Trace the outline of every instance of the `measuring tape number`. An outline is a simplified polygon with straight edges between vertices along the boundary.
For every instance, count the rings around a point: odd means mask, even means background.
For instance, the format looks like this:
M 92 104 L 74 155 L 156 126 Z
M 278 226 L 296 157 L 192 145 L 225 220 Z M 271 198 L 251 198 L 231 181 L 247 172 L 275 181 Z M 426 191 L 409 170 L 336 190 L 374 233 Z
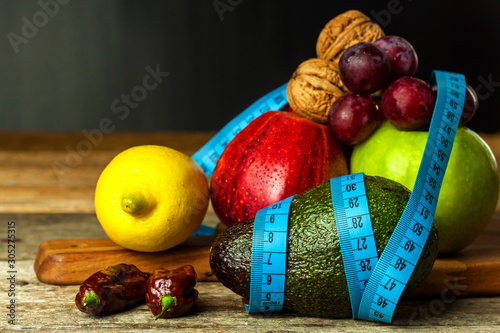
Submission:
M 287 103 L 286 91 L 287 83 L 283 85 L 267 94 L 259 99 L 225 125 L 222 129 L 199 150 L 191 156 L 201 167 L 208 178 L 213 173 L 216 164 L 223 151 L 229 142 L 243 129 L 253 120 L 265 112 L 273 110 L 278 111 Z

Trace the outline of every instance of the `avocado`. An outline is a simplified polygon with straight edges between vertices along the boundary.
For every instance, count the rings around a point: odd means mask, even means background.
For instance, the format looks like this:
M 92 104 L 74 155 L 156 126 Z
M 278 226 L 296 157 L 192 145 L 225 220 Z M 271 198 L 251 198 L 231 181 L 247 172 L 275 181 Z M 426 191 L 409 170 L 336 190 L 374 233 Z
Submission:
M 314 317 L 343 318 L 352 317 L 350 299 L 336 227 L 330 191 L 330 182 L 328 181 L 314 187 L 294 197 L 290 209 L 289 220 L 287 260 L 283 311 Z M 210 261 L 211 269 L 222 284 L 245 299 L 249 299 L 252 244 L 253 218 L 227 228 L 216 237 L 210 251 Z M 410 191 L 402 185 L 386 178 L 364 175 L 365 186 L 377 250 L 380 257 L 408 202 Z M 420 258 L 406 287 L 403 296 L 418 286 L 430 272 L 436 258 L 438 246 L 437 230 L 434 222 Z

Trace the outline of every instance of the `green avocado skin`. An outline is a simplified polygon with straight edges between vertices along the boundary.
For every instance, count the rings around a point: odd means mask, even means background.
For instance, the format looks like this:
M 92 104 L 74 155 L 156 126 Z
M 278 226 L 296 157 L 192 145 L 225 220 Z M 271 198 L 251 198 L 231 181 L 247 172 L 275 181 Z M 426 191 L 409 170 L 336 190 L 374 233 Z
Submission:
M 289 219 L 288 242 L 284 305 L 283 310 L 307 316 L 335 318 L 343 318 L 352 317 L 348 288 L 337 233 L 330 192 L 330 182 L 325 182 L 295 196 L 292 202 Z M 210 267 L 220 282 L 228 288 L 245 299 L 249 299 L 253 220 L 247 220 L 225 230 L 216 237 L 210 252 Z M 410 196 L 410 191 L 398 183 L 382 177 L 365 176 L 365 185 L 377 249 L 380 256 L 396 226 Z M 421 256 L 405 289 L 405 294 L 416 288 L 427 276 L 431 270 L 438 252 L 438 239 L 437 230 L 434 223 Z

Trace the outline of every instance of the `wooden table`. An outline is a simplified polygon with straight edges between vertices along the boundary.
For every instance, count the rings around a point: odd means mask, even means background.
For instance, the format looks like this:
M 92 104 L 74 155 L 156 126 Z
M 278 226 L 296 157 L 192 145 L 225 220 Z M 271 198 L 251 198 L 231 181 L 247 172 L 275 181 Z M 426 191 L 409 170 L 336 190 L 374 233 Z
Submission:
M 41 283 L 36 277 L 33 267 L 38 248 L 42 241 L 53 239 L 94 238 L 106 237 L 94 214 L 93 195 L 95 184 L 105 165 L 119 152 L 129 147 L 142 144 L 160 144 L 191 154 L 209 139 L 214 133 L 113 133 L 105 135 L 95 132 L 92 137 L 80 133 L 0 133 L 0 214 L 4 224 L 1 246 L 2 255 L 0 281 L 0 328 L 45 331 L 101 330 L 106 331 L 148 331 L 173 328 L 193 332 L 222 332 L 247 331 L 262 332 L 387 331 L 397 330 L 470 332 L 500 330 L 500 296 L 444 298 L 405 299 L 398 306 L 393 326 L 350 320 L 334 320 L 274 313 L 270 316 L 248 315 L 243 308 L 241 298 L 224 287 L 218 282 L 200 282 L 197 287 L 201 295 L 192 312 L 187 316 L 175 319 L 155 321 L 145 304 L 125 312 L 105 317 L 92 318 L 78 311 L 73 302 L 78 289 L 75 285 L 63 286 Z M 9 221 L 15 221 L 16 242 L 15 283 L 11 286 L 8 279 L 10 275 L 7 260 L 7 230 Z M 500 135 L 482 135 L 497 157 L 500 161 Z M 9 290 L 15 288 L 15 326 L 9 325 Z M 217 220 L 211 208 L 206 219 L 210 224 Z M 500 213 L 499 205 L 496 214 Z

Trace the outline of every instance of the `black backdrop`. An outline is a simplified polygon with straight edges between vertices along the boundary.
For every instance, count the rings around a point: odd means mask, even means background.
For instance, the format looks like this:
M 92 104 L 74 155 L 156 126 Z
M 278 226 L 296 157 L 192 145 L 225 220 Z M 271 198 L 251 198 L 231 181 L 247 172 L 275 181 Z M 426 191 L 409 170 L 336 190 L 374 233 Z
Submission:
M 481 98 L 479 113 L 468 126 L 477 131 L 491 132 L 500 131 L 500 37 L 500 2 L 493 0 L 460 1 L 396 0 L 372 1 L 281 1 L 247 0 L 167 1 L 1 0 L 0 5 L 0 31 L 4 36 L 0 43 L 0 130 L 52 130 L 79 131 L 97 129 L 105 122 L 115 131 L 217 130 L 260 96 L 286 82 L 300 62 L 315 56 L 316 39 L 323 26 L 337 14 L 352 8 L 359 9 L 379 23 L 386 33 L 403 36 L 413 44 L 419 56 L 419 68 L 416 76 L 427 80 L 433 68 L 464 73 Z M 152 71 L 159 71 L 158 80 L 144 79 Z

